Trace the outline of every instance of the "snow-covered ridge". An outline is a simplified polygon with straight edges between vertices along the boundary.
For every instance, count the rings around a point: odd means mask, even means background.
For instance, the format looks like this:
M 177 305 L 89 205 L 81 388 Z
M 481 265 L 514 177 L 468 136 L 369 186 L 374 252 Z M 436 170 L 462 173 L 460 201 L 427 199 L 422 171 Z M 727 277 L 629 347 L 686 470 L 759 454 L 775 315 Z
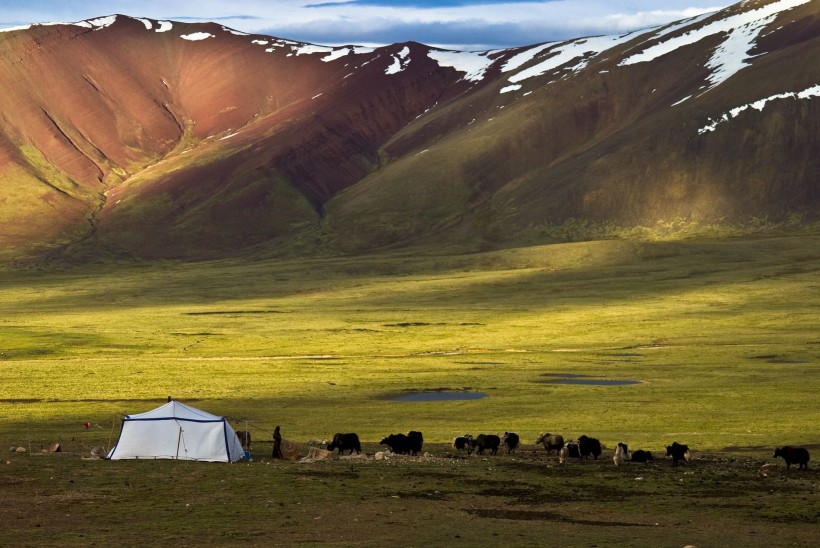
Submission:
M 634 38 L 635 33 L 622 35 L 589 37 L 557 44 L 546 44 L 536 47 L 515 56 L 508 61 L 503 70 L 507 71 L 512 70 L 521 66 L 534 58 L 547 57 L 544 60 L 509 77 L 508 81 L 514 84 L 542 75 L 578 59 L 577 63 L 568 69 L 573 72 L 578 72 L 587 66 L 591 59 L 618 45 Z
M 710 120 L 710 123 L 699 130 L 697 134 L 702 135 L 709 132 L 714 132 L 719 125 L 729 121 L 736 117 L 746 110 L 752 109 L 763 111 L 767 104 L 773 101 L 787 99 L 791 99 L 795 100 L 802 99 L 809 99 L 815 97 L 820 97 L 820 85 L 816 85 L 799 92 L 788 92 L 774 95 L 755 101 L 752 103 L 733 108 L 716 120 Z
M 330 62 L 346 56 L 351 53 L 354 54 L 364 54 L 373 52 L 374 48 L 359 46 L 347 46 L 335 47 L 310 44 L 289 40 L 272 38 L 268 39 L 259 39 L 258 37 L 250 41 L 254 44 L 266 47 L 265 52 L 272 53 L 279 49 L 290 49 L 288 56 L 295 56 L 319 54 L 323 54 L 322 61 L 326 62 Z
M 529 48 L 509 58 L 504 64 L 501 69 L 501 72 L 504 73 L 516 70 L 532 60 L 543 51 L 552 47 L 557 43 L 555 42 L 549 42 Z
M 385 71 L 386 75 L 396 74 L 400 72 L 408 65 L 410 61 L 409 57 L 410 51 L 409 47 L 405 46 L 399 53 L 393 56 L 393 62 Z
M 319 45 L 274 38 L 260 39 L 258 35 L 253 35 L 224 26 L 220 29 L 227 34 L 244 37 L 251 37 L 251 44 L 266 46 L 266 51 L 271 53 L 280 48 L 290 48 L 289 54 L 294 56 L 318 54 L 324 54 L 323 61 L 329 62 L 345 56 L 350 53 L 357 54 L 371 53 L 376 49 L 363 46 L 348 46 L 336 47 Z M 70 23 L 52 23 L 56 25 L 67 24 L 98 30 L 111 26 L 121 17 L 141 22 L 147 30 L 159 33 L 169 32 L 174 29 L 174 22 L 165 20 L 154 20 L 145 18 L 111 15 L 104 17 Z M 200 41 L 217 37 L 210 32 L 200 31 L 184 34 L 180 34 L 179 38 L 190 41 Z M 22 27 L 9 28 L 2 31 L 25 30 L 32 25 Z
M 781 0 L 764 6 L 737 14 L 726 13 L 725 17 L 664 40 L 624 59 L 620 63 L 621 67 L 653 61 L 680 48 L 718 34 L 726 34 L 722 44 L 717 48 L 707 63 L 707 67 L 713 70 L 709 78 L 710 88 L 717 86 L 748 65 L 748 53 L 754 46 L 758 36 L 781 12 L 789 10 L 807 3 L 812 0 Z M 667 28 L 655 35 L 655 39 L 672 34 L 671 30 Z M 682 24 L 674 27 L 674 32 L 687 27 Z M 692 27 L 702 20 L 697 19 Z
M 441 67 L 450 67 L 459 72 L 464 73 L 463 79 L 474 82 L 482 81 L 487 71 L 495 61 L 489 58 L 490 51 L 484 52 L 472 52 L 432 49 L 428 51 L 427 56 L 438 63 Z
M 28 25 L 24 25 L 20 26 L 10 27 L 0 29 L 0 33 L 19 31 L 27 30 L 31 28 L 33 26 L 30 24 Z
M 321 60 L 327 62 L 339 60 L 351 54 L 355 55 L 370 54 L 381 48 L 361 46 L 325 46 L 244 33 L 222 26 L 221 30 L 226 33 L 237 36 L 250 38 L 250 43 L 265 48 L 266 52 L 273 53 L 279 50 L 287 50 L 287 56 L 322 55 Z M 464 74 L 463 79 L 474 82 L 481 81 L 495 61 L 489 57 L 496 51 L 472 52 L 431 49 L 427 54 L 429 58 L 437 62 L 441 67 L 450 67 Z M 121 18 L 129 19 L 140 22 L 148 32 L 166 33 L 175 29 L 175 23 L 171 21 L 136 17 L 110 15 L 103 17 L 69 23 L 52 23 L 56 25 L 72 25 L 95 30 L 100 30 L 111 26 Z M 411 63 L 409 47 L 404 47 L 400 52 L 390 55 L 391 63 L 384 72 L 389 75 L 396 74 L 406 69 Z M 211 32 L 198 31 L 180 34 L 179 38 L 189 41 L 201 41 L 217 37 Z M 2 32 L 29 29 L 32 25 L 23 26 L 0 30 Z M 192 28 L 189 23 L 186 28 Z
M 98 30 L 109 27 L 115 23 L 117 19 L 117 15 L 112 15 L 104 17 L 89 20 L 81 21 L 73 23 L 74 25 L 87 28 L 91 28 L 95 30 Z

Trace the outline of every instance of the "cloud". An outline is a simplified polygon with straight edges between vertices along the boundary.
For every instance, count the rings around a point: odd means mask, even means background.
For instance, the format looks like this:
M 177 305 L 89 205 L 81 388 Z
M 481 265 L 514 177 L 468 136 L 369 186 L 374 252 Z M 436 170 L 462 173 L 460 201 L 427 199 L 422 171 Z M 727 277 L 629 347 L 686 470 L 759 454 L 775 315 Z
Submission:
M 230 21 L 232 20 L 237 21 L 267 21 L 267 18 L 251 15 L 231 15 L 214 17 L 198 16 L 178 16 L 164 17 L 161 19 L 168 19 L 178 21 L 202 21 L 207 22 Z
M 274 35 L 283 38 L 328 45 L 345 44 L 383 44 L 414 41 L 460 49 L 492 49 L 572 39 L 584 36 L 618 34 L 658 25 L 719 9 L 708 0 L 388 0 L 206 0 L 194 2 L 179 0 L 51 0 L 11 0 L 0 3 L 0 20 L 9 22 L 8 26 L 39 22 L 74 21 L 98 17 L 116 12 L 134 16 L 185 21 L 215 21 L 244 32 Z
M 460 7 L 458 8 L 480 5 L 497 4 L 529 4 L 538 3 L 537 0 L 334 0 L 328 0 L 328 1 L 304 4 L 309 8 L 336 7 L 344 5 L 351 6 L 391 7 L 420 8 L 430 9 Z M 541 3 L 552 2 L 562 1 L 560 0 L 541 0 Z
M 340 9 L 339 3 L 319 11 L 319 15 L 303 21 L 286 21 L 262 27 L 260 33 L 321 44 L 353 44 L 357 43 L 378 44 L 413 41 L 457 49 L 492 49 L 566 40 L 587 36 L 621 34 L 695 16 L 708 11 L 718 11 L 718 7 L 613 12 L 605 13 L 588 9 L 590 2 L 557 0 L 550 2 L 542 2 L 535 8 L 532 3 L 506 2 L 501 6 L 482 2 L 468 10 L 458 9 L 395 9 L 389 6 L 378 10 L 351 9 L 347 4 L 392 5 L 393 1 L 377 0 L 356 0 L 344 3 L 347 9 Z
M 320 44 L 384 44 L 413 41 L 430 45 L 457 46 L 461 49 L 492 49 L 496 47 L 508 47 L 525 43 L 532 44 L 544 41 L 542 29 L 537 29 L 522 37 L 520 26 L 510 23 L 495 23 L 489 24 L 483 21 L 464 21 L 452 23 L 436 22 L 395 22 L 387 21 L 377 25 L 375 21 L 357 22 L 350 21 L 340 26 L 339 21 L 321 20 L 299 25 L 292 25 L 285 28 L 279 27 L 269 27 L 261 33 L 284 37 L 300 36 L 300 40 Z

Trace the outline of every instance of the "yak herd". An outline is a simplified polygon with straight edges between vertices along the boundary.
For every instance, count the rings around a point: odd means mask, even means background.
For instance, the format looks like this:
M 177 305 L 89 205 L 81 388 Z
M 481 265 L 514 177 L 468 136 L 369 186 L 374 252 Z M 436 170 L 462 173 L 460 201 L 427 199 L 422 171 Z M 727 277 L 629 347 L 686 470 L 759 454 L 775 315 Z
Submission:
M 560 464 L 564 464 L 571 458 L 596 460 L 602 455 L 603 446 L 598 439 L 583 435 L 574 440 L 565 441 L 562 435 L 546 433 L 538 436 L 535 442 L 537 446 L 542 445 L 548 454 L 556 452 Z M 480 434 L 475 437 L 467 433 L 452 440 L 452 447 L 458 453 L 465 451 L 469 456 L 474 452 L 479 455 L 483 455 L 485 450 L 495 456 L 499 448 L 504 447 L 507 453 L 513 453 L 520 445 L 520 436 L 513 432 L 505 432 L 503 436 L 492 434 Z M 423 435 L 418 431 L 411 431 L 406 434 L 391 434 L 383 438 L 380 443 L 388 448 L 391 453 L 406 455 L 417 455 L 422 451 Z M 810 457 L 808 450 L 800 447 L 785 446 L 776 448 L 773 458 L 783 457 L 788 471 L 793 463 L 800 468 L 807 468 Z M 631 452 L 626 443 L 619 442 L 614 450 L 613 461 L 616 466 L 628 461 L 645 463 L 654 461 L 651 451 L 640 449 Z M 357 433 L 337 433 L 326 447 L 330 451 L 338 450 L 340 455 L 346 450 L 349 454 L 361 452 L 361 444 Z M 666 448 L 666 457 L 671 459 L 672 466 L 687 465 L 691 457 L 690 449 L 687 445 L 674 442 Z

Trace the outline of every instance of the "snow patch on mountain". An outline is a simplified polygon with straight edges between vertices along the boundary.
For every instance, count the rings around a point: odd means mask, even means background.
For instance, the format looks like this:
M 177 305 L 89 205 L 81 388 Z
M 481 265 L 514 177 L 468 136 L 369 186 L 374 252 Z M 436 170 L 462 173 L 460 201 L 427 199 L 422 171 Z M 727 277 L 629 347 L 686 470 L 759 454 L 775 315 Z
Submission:
M 455 69 L 456 71 L 464 73 L 463 79 L 468 81 L 477 82 L 482 80 L 486 74 L 487 70 L 493 65 L 494 61 L 486 56 L 491 52 L 472 52 L 431 49 L 427 52 L 427 56 L 438 63 L 442 67 L 450 67 Z
M 153 22 L 149 19 L 143 18 L 133 18 L 136 20 L 140 22 L 142 22 L 146 29 L 147 30 L 152 30 L 153 26 Z
M 222 26 L 222 30 L 225 32 L 235 35 L 240 36 L 250 36 L 250 34 L 246 32 L 240 31 L 234 30 L 236 29 L 231 29 L 230 27 Z
M 400 73 L 410 62 L 409 56 L 410 52 L 410 48 L 405 46 L 400 52 L 392 56 L 393 60 L 392 64 L 385 70 L 385 74 L 390 75 Z
M 710 88 L 714 87 L 725 81 L 745 67 L 750 65 L 747 61 L 748 52 L 754 47 L 756 39 L 763 28 L 773 21 L 776 15 L 771 16 L 743 25 L 732 30 L 722 44 L 718 46 L 706 66 L 713 71 L 707 79 L 711 84 Z
M 325 62 L 330 62 L 343 57 L 351 53 L 357 54 L 364 53 L 370 53 L 374 49 L 357 46 L 335 47 L 301 43 L 284 40 L 280 40 L 266 51 L 271 52 L 277 47 L 281 47 L 290 46 L 292 53 L 288 55 L 294 55 L 298 56 L 316 54 L 327 54 L 320 59 Z
M 5 28 L 0 29 L 0 33 L 27 30 L 29 29 L 33 26 L 29 24 L 29 25 L 18 26 Z
M 515 85 L 506 86 L 502 88 L 501 87 L 500 93 L 502 94 L 510 92 L 516 91 L 522 88 L 522 85 L 518 84 L 513 84 Z
M 199 41 L 215 37 L 214 35 L 206 32 L 198 32 L 179 36 L 183 39 L 191 41 Z
M 264 50 L 268 53 L 274 52 L 277 48 L 281 48 L 290 47 L 292 51 L 296 51 L 301 44 L 297 42 L 287 40 L 277 39 L 271 41 L 270 46 Z M 262 44 L 262 41 L 258 40 L 254 40 L 253 43 Z M 293 54 L 291 53 L 289 56 Z
M 74 23 L 74 25 L 86 28 L 91 28 L 95 30 L 98 30 L 109 27 L 115 23 L 117 19 L 116 15 L 107 16 L 90 20 L 81 21 Z
M 504 73 L 516 70 L 534 59 L 539 54 L 543 51 L 555 45 L 555 42 L 550 42 L 532 47 L 509 58 L 501 68 L 501 72 Z
M 709 132 L 714 132 L 720 124 L 730 121 L 745 111 L 750 109 L 754 109 L 762 112 L 768 103 L 778 100 L 789 99 L 809 99 L 813 97 L 820 97 L 820 85 L 816 85 L 799 92 L 789 92 L 773 95 L 732 109 L 714 121 L 710 119 L 710 123 L 699 130 L 697 134 L 702 135 Z
M 376 50 L 372 48 L 361 46 L 350 46 L 336 49 L 335 49 L 328 55 L 320 59 L 325 62 L 330 62 L 344 57 L 350 54 L 362 54 L 371 53 Z
M 158 21 L 159 26 L 160 27 L 155 30 L 155 32 L 160 33 L 167 32 L 173 29 L 173 23 L 170 21 Z
M 719 34 L 726 34 L 724 41 L 715 51 L 706 66 L 713 70 L 708 79 L 711 85 L 710 89 L 725 81 L 744 67 L 749 65 L 747 57 L 761 31 L 773 21 L 779 13 L 789 10 L 807 3 L 812 0 L 780 0 L 759 8 L 736 14 L 729 14 L 725 17 L 662 41 L 622 60 L 619 65 L 624 66 L 653 61 L 680 48 L 696 43 L 706 38 Z M 671 34 L 667 29 L 662 33 L 657 33 L 655 37 Z M 694 22 L 690 27 L 694 27 L 698 22 Z M 687 27 L 683 25 L 673 30 Z
M 685 19 L 661 28 L 652 34 L 651 38 L 656 39 L 666 35 L 674 33 L 681 29 L 695 25 L 715 15 L 718 12 L 708 12 L 691 18 Z
M 330 62 L 345 56 L 352 51 L 348 48 L 343 48 L 334 50 L 328 55 L 320 59 L 325 62 Z
M 518 83 L 524 80 L 542 75 L 578 59 L 577 63 L 568 69 L 574 72 L 578 72 L 587 66 L 590 60 L 605 51 L 634 37 L 632 33 L 631 34 L 590 37 L 562 43 L 557 45 L 547 44 L 534 49 L 540 49 L 535 56 L 544 57 L 546 52 L 547 58 L 540 62 L 511 76 L 508 80 L 512 83 Z M 518 63 L 519 67 L 527 61 L 520 58 L 512 66 Z M 514 57 L 507 62 L 513 61 Z

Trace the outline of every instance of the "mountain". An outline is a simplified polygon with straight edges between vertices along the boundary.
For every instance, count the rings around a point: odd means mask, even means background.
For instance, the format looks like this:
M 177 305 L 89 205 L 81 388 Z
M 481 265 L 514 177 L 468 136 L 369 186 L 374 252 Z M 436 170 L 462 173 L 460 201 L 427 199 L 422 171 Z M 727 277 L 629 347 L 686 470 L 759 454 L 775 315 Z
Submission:
M 251 246 L 277 253 L 317 250 L 352 252 L 389 247 L 436 244 L 470 249 L 518 244 L 555 238 L 555 228 L 575 224 L 647 228 L 681 220 L 697 223 L 742 223 L 758 219 L 812 222 L 818 219 L 820 167 L 820 3 L 816 0 L 743 1 L 722 11 L 627 35 L 591 37 L 490 52 L 452 52 L 410 42 L 377 48 L 321 46 L 238 32 L 216 24 L 195 24 L 116 16 L 68 24 L 36 25 L 0 33 L 0 257 L 49 255 L 86 259 L 100 255 L 130 257 L 196 257 L 228 253 Z

